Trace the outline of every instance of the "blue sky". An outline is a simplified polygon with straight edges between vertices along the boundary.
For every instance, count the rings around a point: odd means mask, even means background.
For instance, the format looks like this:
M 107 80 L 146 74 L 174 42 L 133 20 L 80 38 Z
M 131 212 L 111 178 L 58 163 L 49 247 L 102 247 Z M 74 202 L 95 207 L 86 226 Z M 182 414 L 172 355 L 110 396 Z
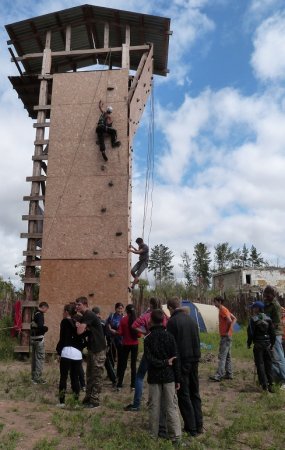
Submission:
M 150 247 L 163 242 L 175 253 L 176 274 L 179 279 L 180 254 L 185 250 L 192 254 L 196 242 L 205 242 L 211 251 L 218 242 L 229 242 L 234 248 L 255 245 L 272 264 L 285 264 L 285 203 L 284 186 L 285 158 L 285 3 L 280 0 L 175 0 L 171 1 L 125 0 L 87 2 L 92 4 L 169 17 L 173 34 L 170 40 L 169 65 L 170 74 L 166 78 L 155 77 L 154 101 L 155 105 L 155 160 L 152 216 L 148 216 L 146 224 L 146 237 L 152 224 L 149 240 Z M 8 2 L 2 0 L 0 69 L 0 147 L 1 157 L 0 178 L 1 182 L 0 199 L 1 213 L 0 234 L 0 275 L 14 278 L 14 265 L 22 260 L 21 254 L 26 244 L 18 235 L 26 226 L 21 220 L 21 215 L 27 212 L 21 198 L 30 190 L 24 178 L 31 173 L 34 132 L 31 122 L 7 79 L 8 75 L 17 73 L 10 60 L 6 45 L 7 35 L 2 25 L 81 4 L 76 1 L 57 0 L 51 1 L 33 0 Z M 133 230 L 134 237 L 141 234 L 143 214 L 147 139 L 150 111 L 149 105 L 135 141 L 134 161 Z M 15 136 L 15 123 L 19 131 Z

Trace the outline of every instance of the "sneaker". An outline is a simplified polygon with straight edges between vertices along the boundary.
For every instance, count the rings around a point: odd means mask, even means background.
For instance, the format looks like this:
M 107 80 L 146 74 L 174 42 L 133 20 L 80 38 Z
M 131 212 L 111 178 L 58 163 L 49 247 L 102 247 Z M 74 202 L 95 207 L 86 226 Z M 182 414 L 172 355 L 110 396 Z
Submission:
M 82 401 L 83 406 L 85 404 L 89 404 L 90 402 L 90 397 L 84 397 Z
M 86 387 L 85 386 L 80 389 L 84 392 L 86 392 Z
M 228 380 L 233 380 L 233 376 L 230 374 L 226 374 L 223 378 L 223 379 Z
M 66 405 L 64 404 L 66 403 L 60 403 L 56 404 L 56 407 L 59 408 L 64 409 Z
M 274 393 L 274 390 L 272 385 L 268 385 L 267 390 L 268 388 L 268 392 L 273 393 Z
M 280 386 L 280 390 L 285 390 L 285 384 L 283 384 Z
M 124 409 L 124 411 L 128 411 L 135 412 L 139 411 L 140 408 L 138 407 L 136 407 L 132 404 L 127 405 Z
M 86 404 L 83 406 L 87 409 L 92 409 L 100 407 L 100 404 L 97 402 L 91 402 Z
M 209 380 L 217 382 L 220 382 L 221 380 L 221 378 L 216 375 L 212 376 L 211 377 L 210 375 Z
M 122 388 L 123 387 L 117 387 L 114 389 L 118 392 L 120 392 Z
M 31 380 L 33 384 L 46 384 L 47 382 L 47 381 L 43 379 L 39 379 L 37 380 L 33 379 Z
M 113 144 L 112 145 L 113 148 L 120 147 L 121 146 L 121 142 L 119 141 L 117 141 Z

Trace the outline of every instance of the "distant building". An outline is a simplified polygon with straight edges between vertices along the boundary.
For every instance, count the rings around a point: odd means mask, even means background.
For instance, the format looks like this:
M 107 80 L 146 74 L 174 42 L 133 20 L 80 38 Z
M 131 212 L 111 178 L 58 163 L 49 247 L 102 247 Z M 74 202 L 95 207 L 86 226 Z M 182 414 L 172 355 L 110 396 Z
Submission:
M 265 267 L 267 268 L 254 268 L 244 267 L 246 268 L 233 269 L 222 272 L 218 272 L 213 275 L 213 289 L 220 291 L 221 294 L 231 289 L 231 290 L 247 292 L 251 291 L 254 292 L 262 292 L 266 285 L 270 285 L 276 288 L 279 294 L 284 297 L 285 295 L 285 268 Z

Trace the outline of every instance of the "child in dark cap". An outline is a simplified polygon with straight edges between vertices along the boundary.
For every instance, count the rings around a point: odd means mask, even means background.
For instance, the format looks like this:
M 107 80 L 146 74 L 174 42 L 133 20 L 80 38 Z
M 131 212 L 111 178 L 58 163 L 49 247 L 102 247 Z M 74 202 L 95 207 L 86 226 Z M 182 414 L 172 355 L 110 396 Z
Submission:
M 256 366 L 259 383 L 264 391 L 273 392 L 272 387 L 273 380 L 272 371 L 272 357 L 271 353 L 275 340 L 275 333 L 273 328 L 271 319 L 264 312 L 264 304 L 260 301 L 256 301 L 251 306 L 252 316 L 249 322 L 247 332 L 248 336 L 247 343 L 248 348 L 250 348 L 251 344 L 254 343 L 253 351 L 255 364 Z

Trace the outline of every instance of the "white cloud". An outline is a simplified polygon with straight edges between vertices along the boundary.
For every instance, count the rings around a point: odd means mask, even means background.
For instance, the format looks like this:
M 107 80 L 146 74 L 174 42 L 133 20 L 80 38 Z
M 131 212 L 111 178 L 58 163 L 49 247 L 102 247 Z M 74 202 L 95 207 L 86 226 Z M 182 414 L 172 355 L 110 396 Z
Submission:
M 278 13 L 267 19 L 260 25 L 256 31 L 253 42 L 254 46 L 254 51 L 251 59 L 251 63 L 257 77 L 264 81 L 281 81 L 285 79 L 285 12 Z

